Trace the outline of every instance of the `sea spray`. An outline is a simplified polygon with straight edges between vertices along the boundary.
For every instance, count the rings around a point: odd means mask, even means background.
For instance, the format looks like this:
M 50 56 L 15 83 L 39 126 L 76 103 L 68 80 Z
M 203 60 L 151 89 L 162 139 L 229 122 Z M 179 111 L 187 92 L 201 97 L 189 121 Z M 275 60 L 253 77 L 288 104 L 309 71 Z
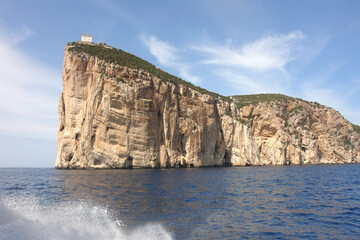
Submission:
M 172 235 L 160 224 L 147 224 L 143 226 L 132 229 L 129 228 L 118 219 L 112 219 L 107 208 L 92 205 L 81 201 L 77 202 L 54 203 L 48 204 L 40 203 L 35 197 L 21 197 L 13 198 L 5 198 L 0 200 L 0 239 L 52 239 L 56 240 L 65 239 L 69 240 L 74 239 L 99 239 L 110 240 L 124 239 L 128 240 L 150 239 L 173 239 Z

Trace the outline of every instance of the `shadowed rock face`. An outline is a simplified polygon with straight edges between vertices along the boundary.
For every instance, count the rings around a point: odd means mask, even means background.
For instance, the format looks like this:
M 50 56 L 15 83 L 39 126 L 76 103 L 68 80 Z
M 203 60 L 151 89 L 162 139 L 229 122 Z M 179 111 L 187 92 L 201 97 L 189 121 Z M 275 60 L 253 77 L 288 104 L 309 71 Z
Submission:
M 164 81 L 147 72 L 111 63 L 82 52 L 69 51 L 69 44 L 65 49 L 63 73 L 63 89 L 59 102 L 59 122 L 57 138 L 58 153 L 55 168 L 142 168 L 175 167 L 230 166 L 341 163 L 360 163 L 360 153 L 359 135 L 354 131 L 352 125 L 333 109 L 316 104 L 294 99 L 265 102 L 251 104 L 240 109 L 236 108 L 236 100 L 230 102 L 201 93 L 185 86 Z

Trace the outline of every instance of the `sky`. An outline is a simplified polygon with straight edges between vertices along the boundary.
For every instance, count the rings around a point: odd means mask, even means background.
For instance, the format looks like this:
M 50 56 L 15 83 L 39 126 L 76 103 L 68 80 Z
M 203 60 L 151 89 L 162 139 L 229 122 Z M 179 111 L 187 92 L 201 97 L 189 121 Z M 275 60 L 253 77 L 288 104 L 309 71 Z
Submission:
M 186 0 L 176 1 L 154 0 L 150 1 L 124 0 L 64 0 L 60 1 L 42 0 L 0 0 L 0 167 L 54 167 L 56 156 L 57 105 L 62 88 L 61 75 L 65 43 L 79 40 L 82 33 L 91 33 L 95 42 L 103 42 L 141 57 L 168 72 L 209 90 L 225 95 L 268 93 L 280 93 L 310 101 L 315 101 L 334 108 L 351 122 L 360 125 L 360 1 L 310 0 L 259 1 L 255 0 Z

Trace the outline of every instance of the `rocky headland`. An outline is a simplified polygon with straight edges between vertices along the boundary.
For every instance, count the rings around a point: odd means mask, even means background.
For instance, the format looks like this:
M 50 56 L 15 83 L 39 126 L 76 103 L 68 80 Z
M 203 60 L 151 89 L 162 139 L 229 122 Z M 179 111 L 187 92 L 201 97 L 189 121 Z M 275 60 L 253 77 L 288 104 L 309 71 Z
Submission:
M 334 109 L 315 103 L 278 94 L 262 94 L 225 97 L 193 85 L 167 73 L 147 62 L 135 56 L 118 49 L 102 44 L 68 43 L 65 48 L 63 71 L 63 89 L 59 102 L 59 120 L 57 138 L 58 151 L 55 168 L 154 168 L 264 165 L 325 164 L 360 163 L 360 127 L 347 121 Z

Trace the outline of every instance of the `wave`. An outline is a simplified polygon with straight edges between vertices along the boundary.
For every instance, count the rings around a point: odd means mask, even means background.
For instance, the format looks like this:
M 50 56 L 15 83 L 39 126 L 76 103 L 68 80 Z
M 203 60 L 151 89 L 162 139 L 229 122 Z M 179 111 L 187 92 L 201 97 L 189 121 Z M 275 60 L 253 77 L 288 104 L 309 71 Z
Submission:
M 153 223 L 131 229 L 124 225 L 120 219 L 112 219 L 107 208 L 96 206 L 82 202 L 71 202 L 63 203 L 41 204 L 35 197 L 19 197 L 17 198 L 6 198 L 0 200 L 0 239 L 40 239 L 49 239 L 60 240 L 65 239 L 69 240 L 74 239 L 88 239 L 121 240 L 119 239 L 130 240 L 136 240 L 145 239 L 149 240 L 162 239 L 167 240 L 173 239 L 173 235 L 169 232 L 160 224 Z

